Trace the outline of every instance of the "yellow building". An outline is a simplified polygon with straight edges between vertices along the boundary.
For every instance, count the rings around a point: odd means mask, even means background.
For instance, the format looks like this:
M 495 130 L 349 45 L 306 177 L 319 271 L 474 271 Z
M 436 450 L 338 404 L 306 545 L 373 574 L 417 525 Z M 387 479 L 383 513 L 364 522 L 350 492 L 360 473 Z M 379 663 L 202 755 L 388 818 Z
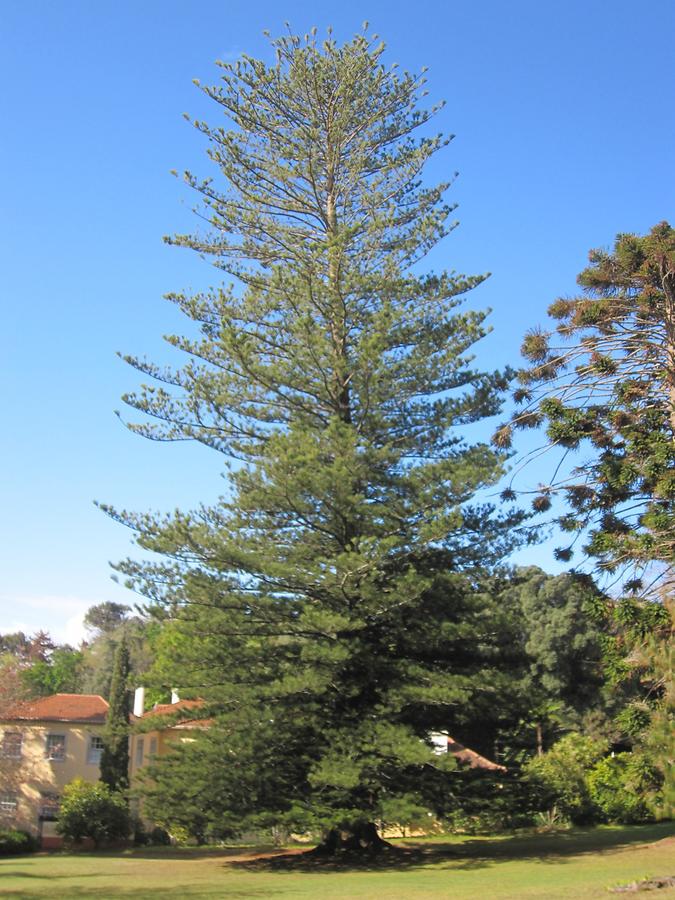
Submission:
M 93 782 L 99 780 L 103 730 L 109 705 L 100 695 L 56 694 L 51 696 L 18 704 L 0 721 L 0 828 L 20 828 L 42 838 L 44 847 L 55 846 L 60 842 L 54 831 L 61 793 L 65 785 L 77 777 Z
M 197 717 L 197 711 L 204 703 L 199 700 L 180 700 L 177 694 L 173 694 L 171 703 L 155 705 L 151 710 L 144 712 L 144 688 L 138 688 L 135 695 L 132 722 L 135 726 L 130 736 L 129 759 L 129 769 L 130 781 L 132 785 L 144 767 L 155 757 L 165 755 L 174 743 L 191 739 L 187 733 L 192 729 L 208 727 L 210 720 Z

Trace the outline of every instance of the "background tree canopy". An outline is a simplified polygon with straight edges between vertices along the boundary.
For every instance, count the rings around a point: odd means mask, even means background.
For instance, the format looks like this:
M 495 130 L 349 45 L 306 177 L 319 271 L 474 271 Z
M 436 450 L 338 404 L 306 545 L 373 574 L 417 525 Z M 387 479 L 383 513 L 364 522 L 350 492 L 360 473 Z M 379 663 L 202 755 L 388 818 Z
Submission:
M 655 580 L 669 584 L 675 548 L 673 500 L 675 496 L 675 231 L 664 221 L 646 235 L 618 234 L 613 251 L 592 250 L 589 265 L 577 278 L 583 295 L 555 300 L 548 313 L 558 323 L 554 333 L 534 327 L 525 337 L 522 350 L 530 365 L 519 372 L 520 386 L 513 395 L 522 408 L 494 436 L 496 446 L 509 447 L 513 430 L 545 425 L 548 443 L 565 450 L 565 461 L 557 466 L 551 483 L 542 486 L 533 506 L 542 512 L 550 507 L 553 494 L 563 495 L 569 507 L 558 523 L 571 536 L 569 543 L 558 550 L 558 559 L 570 560 L 577 540 L 587 534 L 586 551 L 605 572 L 632 572 L 627 588 L 650 590 L 654 581 L 643 582 L 642 573 L 648 569 Z M 576 468 L 566 467 L 567 456 L 582 448 L 591 452 Z

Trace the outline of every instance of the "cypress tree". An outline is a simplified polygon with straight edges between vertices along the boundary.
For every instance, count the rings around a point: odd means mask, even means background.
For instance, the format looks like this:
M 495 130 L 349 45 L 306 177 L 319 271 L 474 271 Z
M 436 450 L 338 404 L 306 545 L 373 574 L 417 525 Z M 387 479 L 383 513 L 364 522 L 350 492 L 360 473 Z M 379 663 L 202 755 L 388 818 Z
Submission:
M 425 78 L 382 65 L 383 45 L 361 33 L 341 47 L 330 36 L 322 44 L 314 34 L 273 39 L 274 65 L 250 57 L 220 64 L 221 82 L 201 88 L 230 124 L 192 124 L 207 140 L 219 181 L 184 173 L 209 230 L 168 239 L 209 258 L 233 283 L 199 293 L 169 296 L 199 331 L 196 336 L 169 336 L 169 344 L 189 357 L 183 368 L 171 370 L 128 356 L 128 361 L 155 382 L 124 400 L 148 418 L 129 427 L 152 440 L 195 440 L 223 454 L 229 479 L 228 494 L 212 507 L 165 517 L 107 511 L 136 530 L 138 544 L 166 558 L 150 565 L 127 560 L 119 568 L 165 620 L 157 677 L 205 700 L 214 722 L 209 743 L 232 773 L 232 791 L 246 783 L 245 803 L 237 796 L 238 819 L 266 815 L 298 823 L 343 824 L 358 844 L 376 845 L 373 823 L 394 806 L 442 810 L 451 794 L 451 758 L 433 753 L 431 731 L 462 728 L 477 709 L 498 703 L 494 629 L 473 589 L 482 572 L 499 562 L 517 539 L 518 514 L 500 511 L 479 495 L 502 475 L 505 454 L 465 437 L 471 424 L 498 412 L 508 375 L 473 367 L 472 346 L 486 334 L 485 312 L 459 309 L 466 295 L 484 279 L 448 271 L 421 273 L 421 262 L 452 228 L 445 184 L 426 185 L 421 174 L 426 164 L 450 139 L 428 132 L 434 110 L 419 108 Z
M 110 694 L 108 715 L 103 738 L 104 743 L 100 766 L 100 780 L 114 791 L 125 791 L 128 787 L 128 769 L 129 765 L 128 744 L 130 704 L 130 694 L 128 688 L 128 680 L 130 669 L 129 650 L 125 639 L 123 636 L 115 652 Z

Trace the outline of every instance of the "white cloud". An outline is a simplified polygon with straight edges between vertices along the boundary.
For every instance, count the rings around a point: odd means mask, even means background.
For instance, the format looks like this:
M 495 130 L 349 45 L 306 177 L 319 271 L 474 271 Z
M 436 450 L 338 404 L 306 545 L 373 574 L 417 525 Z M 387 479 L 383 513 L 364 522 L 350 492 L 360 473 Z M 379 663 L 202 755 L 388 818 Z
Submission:
M 76 646 L 85 638 L 86 634 L 83 623 L 84 616 L 90 607 L 103 601 L 98 598 L 83 598 L 71 595 L 46 595 L 0 595 L 0 633 L 20 631 L 31 634 L 39 630 L 47 630 L 55 641 Z
M 57 637 L 58 642 L 69 644 L 76 647 L 88 636 L 83 621 L 86 610 L 68 619 L 63 627 L 62 634 Z

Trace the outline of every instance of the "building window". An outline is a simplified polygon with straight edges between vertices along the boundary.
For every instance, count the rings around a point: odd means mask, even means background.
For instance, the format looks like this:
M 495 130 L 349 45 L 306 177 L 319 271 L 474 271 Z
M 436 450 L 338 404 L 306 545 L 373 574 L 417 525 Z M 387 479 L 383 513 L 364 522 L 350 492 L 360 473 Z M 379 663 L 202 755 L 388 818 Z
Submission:
M 87 760 L 88 764 L 100 765 L 101 758 L 104 745 L 103 738 L 98 735 L 90 735 L 88 747 Z
M 63 761 L 65 757 L 66 734 L 48 734 L 46 744 L 46 759 L 53 761 Z
M 143 764 L 144 750 L 144 738 L 138 736 L 136 744 L 136 766 L 140 768 Z
M 151 756 L 155 756 L 157 754 L 157 750 L 158 744 L 157 737 L 152 737 L 150 740 L 149 752 Z
M 2 758 L 15 759 L 20 759 L 22 754 L 23 733 L 19 732 L 10 732 L 6 731 L 3 735 L 1 752 Z
M 60 797 L 57 793 L 41 792 L 40 817 L 43 821 L 52 821 L 57 819 L 60 811 Z
M 7 792 L 0 792 L 0 813 L 4 815 L 13 815 L 16 813 L 18 804 L 17 796 L 15 793 Z

